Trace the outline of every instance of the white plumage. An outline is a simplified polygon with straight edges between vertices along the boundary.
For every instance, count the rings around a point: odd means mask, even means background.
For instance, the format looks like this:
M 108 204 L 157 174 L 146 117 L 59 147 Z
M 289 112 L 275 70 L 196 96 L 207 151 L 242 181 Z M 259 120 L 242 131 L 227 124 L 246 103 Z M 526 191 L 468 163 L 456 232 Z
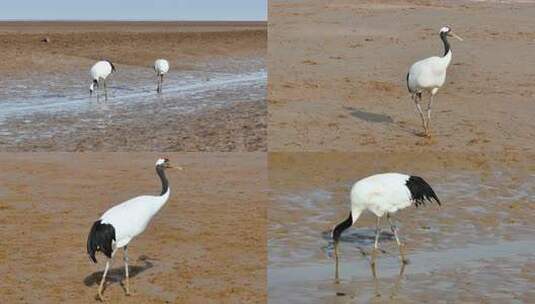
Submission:
M 164 170 L 171 167 L 168 159 L 162 158 L 156 162 L 156 171 L 161 180 L 162 188 L 160 195 L 149 195 L 139 196 L 124 202 L 113 207 L 106 211 L 93 225 L 89 234 L 87 242 L 87 251 L 91 260 L 96 263 L 97 261 L 95 256 L 96 252 L 100 251 L 108 257 L 98 292 L 100 299 L 103 299 L 102 292 L 106 276 L 112 259 L 119 248 L 124 248 L 124 254 L 126 285 L 126 293 L 129 294 L 128 259 L 127 248 L 128 244 L 137 236 L 143 232 L 156 214 L 165 204 L 168 200 L 170 195 L 170 188 Z
M 115 228 L 116 240 L 113 244 L 115 249 L 121 248 L 125 246 L 135 237 L 143 232 L 151 220 L 167 201 L 170 194 L 170 188 L 168 188 L 166 192 L 160 196 L 142 196 L 136 197 L 113 207 L 104 213 L 100 219 L 102 224 L 110 224 Z
M 393 225 L 390 218 L 392 214 L 413 204 L 417 206 L 426 202 L 434 200 L 440 205 L 440 202 L 434 191 L 427 182 L 420 177 L 397 173 L 385 173 L 370 176 L 360 180 L 353 185 L 350 196 L 351 204 L 351 210 L 348 217 L 333 228 L 332 235 L 335 246 L 335 252 L 338 262 L 338 245 L 342 232 L 353 225 L 364 211 L 369 210 L 377 216 L 375 242 L 374 249 L 378 249 L 378 243 L 380 232 L 379 219 L 386 214 L 399 247 L 402 261 L 405 261 L 398 236 L 397 228 Z
M 406 76 L 407 86 L 413 100 L 421 117 L 426 137 L 431 135 L 430 131 L 431 109 L 434 96 L 445 83 L 447 70 L 452 58 L 452 52 L 447 37 L 450 35 L 460 40 L 463 39 L 453 33 L 450 28 L 446 26 L 440 30 L 440 36 L 444 44 L 444 54 L 442 57 L 436 56 L 431 57 L 418 61 L 411 66 Z M 427 122 L 420 105 L 423 92 L 427 92 L 431 95 L 427 109 Z
M 436 94 L 439 88 L 442 87 L 446 79 L 446 72 L 452 58 L 452 53 L 451 50 L 443 57 L 433 56 L 419 61 L 415 63 L 410 67 L 408 75 L 408 88 L 410 92 L 414 94 L 426 91 L 430 92 L 432 95 Z
M 98 93 L 98 89 L 102 83 L 104 87 L 105 96 L 105 100 L 107 100 L 107 89 L 106 78 L 111 74 L 116 71 L 115 67 L 111 61 L 107 60 L 102 60 L 94 64 L 90 70 L 90 74 L 92 82 L 90 86 L 90 96 L 97 88 L 97 101 L 99 97 Z
M 371 176 L 363 179 L 355 183 L 351 190 L 351 209 L 354 222 L 359 217 L 361 212 L 365 210 L 369 210 L 379 217 L 387 213 L 392 213 L 412 205 L 410 192 L 405 184 L 410 177 L 408 175 L 396 173 L 386 173 Z
M 169 63 L 167 60 L 163 59 L 157 59 L 154 63 L 154 69 L 158 78 L 157 92 L 159 93 L 162 91 L 163 81 L 163 76 L 168 73 L 169 69 Z

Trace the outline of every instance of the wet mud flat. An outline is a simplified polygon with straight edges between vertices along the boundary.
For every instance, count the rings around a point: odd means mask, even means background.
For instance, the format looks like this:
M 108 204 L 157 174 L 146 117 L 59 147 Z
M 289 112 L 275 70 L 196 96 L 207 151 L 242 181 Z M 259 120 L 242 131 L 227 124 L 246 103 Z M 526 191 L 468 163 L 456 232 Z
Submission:
M 0 64 L 0 71 L 3 76 L 0 80 L 0 150 L 5 151 L 223 151 L 264 151 L 266 147 L 266 93 L 267 73 L 265 67 L 266 30 L 265 23 L 160 23 L 156 22 L 76 23 L 6 23 L 0 23 L 0 43 L 5 50 L 7 60 Z M 89 69 L 96 59 L 107 58 L 113 61 L 118 71 L 108 78 L 109 100 L 89 98 Z M 156 94 L 156 78 L 151 66 L 155 59 L 164 57 L 169 60 L 172 70 L 165 76 L 163 94 Z M 50 43 L 39 42 L 42 36 L 50 37 Z
M 453 302 L 526 303 L 534 296 L 535 277 L 531 270 L 535 265 L 535 255 L 533 251 L 535 226 L 531 219 L 535 214 L 535 170 L 532 160 L 534 155 L 488 154 L 473 155 L 449 153 L 440 155 L 367 153 L 274 153 L 269 158 L 271 201 L 269 212 L 268 243 L 269 252 L 268 281 L 269 303 L 402 303 L 427 302 L 449 303 Z M 369 212 L 362 215 L 357 224 L 343 234 L 340 245 L 341 253 L 339 282 L 335 280 L 335 267 L 330 229 L 347 215 L 349 202 L 348 193 L 351 186 L 356 180 L 375 173 L 392 171 L 421 175 L 432 185 L 443 203 L 442 208 L 435 205 L 406 209 L 395 214 L 394 219 L 400 230 L 402 241 L 406 243 L 405 253 L 410 262 L 404 268 L 399 260 L 397 246 L 388 227 L 384 224 L 379 247 L 385 251 L 377 256 L 376 278 L 372 275 L 371 256 L 374 235 L 375 217 Z
M 273 0 L 270 4 L 268 60 L 269 80 L 269 151 L 365 151 L 443 151 L 457 152 L 468 151 L 534 151 L 535 125 L 532 119 L 535 75 L 530 67 L 535 64 L 534 47 L 535 4 L 531 1 L 499 1 L 379 0 L 367 1 L 335 0 L 328 3 L 320 0 L 295 1 Z M 442 55 L 443 49 L 438 33 L 443 25 L 450 25 L 455 32 L 464 38 L 463 43 L 451 38 L 452 60 L 447 72 L 447 81 L 436 96 L 432 112 L 432 140 L 421 136 L 422 128 L 419 115 L 406 87 L 405 76 L 412 63 L 430 56 Z M 427 107 L 428 96 L 423 97 Z
M 104 295 L 110 303 L 266 303 L 266 224 L 267 182 L 265 153 L 166 153 L 172 164 L 182 166 L 184 171 L 170 170 L 166 172 L 171 190 L 170 199 L 154 218 L 144 233 L 133 240 L 129 246 L 131 297 L 125 296 L 122 283 L 124 276 L 122 251 L 117 251 Z M 98 303 L 95 297 L 106 259 L 102 254 L 97 255 L 98 264 L 93 264 L 86 254 L 86 238 L 92 223 L 109 207 L 138 195 L 158 194 L 161 188 L 153 163 L 162 153 L 37 153 L 0 153 L 1 178 L 0 197 L 0 236 L 1 240 L 0 255 L 0 303 Z
M 3 107 L 0 111 L 0 148 L 5 151 L 147 151 L 265 151 L 266 127 L 265 123 L 266 111 L 265 97 L 267 77 L 258 60 L 251 62 L 258 70 L 241 73 L 216 73 L 182 72 L 170 73 L 164 83 L 164 92 L 158 95 L 153 87 L 154 80 L 150 71 L 124 67 L 122 73 L 134 73 L 142 77 L 130 79 L 120 76 L 110 81 L 108 101 L 102 95 L 97 102 L 96 95 L 90 98 L 85 87 L 57 91 L 44 89 L 30 97 L 21 97 L 2 102 Z M 12 94 L 16 96 L 25 96 L 22 91 Z M 23 86 L 29 88 L 32 84 Z

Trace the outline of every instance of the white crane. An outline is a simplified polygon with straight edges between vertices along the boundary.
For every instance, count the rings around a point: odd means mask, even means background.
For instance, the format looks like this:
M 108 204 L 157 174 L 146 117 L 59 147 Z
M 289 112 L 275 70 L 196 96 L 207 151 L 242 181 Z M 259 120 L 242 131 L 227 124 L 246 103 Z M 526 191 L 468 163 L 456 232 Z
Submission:
M 440 37 L 444 45 L 444 54 L 442 57 L 436 56 L 431 57 L 418 61 L 411 66 L 406 76 L 407 86 L 413 100 L 421 117 L 424 130 L 426 136 L 430 136 L 431 107 L 432 105 L 434 96 L 443 85 L 445 83 L 447 70 L 452 58 L 452 52 L 447 38 L 449 34 L 462 41 L 462 38 L 453 33 L 450 27 L 446 26 L 440 30 Z M 430 93 L 430 98 L 427 109 L 427 122 L 421 108 L 420 103 L 422 99 L 422 94 L 425 90 Z
M 114 65 L 111 61 L 107 60 L 101 60 L 94 64 L 90 70 L 90 74 L 92 81 L 90 88 L 90 97 L 95 89 L 97 89 L 97 102 L 99 98 L 98 89 L 101 83 L 104 85 L 105 99 L 107 102 L 107 91 L 106 78 L 112 73 L 116 71 L 116 69 Z
M 106 211 L 93 225 L 88 236 L 87 245 L 87 252 L 91 260 L 95 263 L 97 262 L 95 255 L 98 250 L 108 257 L 98 291 L 99 298 L 104 301 L 102 293 L 106 276 L 113 258 L 116 252 L 120 248 L 124 248 L 124 256 L 126 285 L 126 294 L 129 295 L 129 287 L 128 256 L 127 247 L 131 240 L 143 232 L 155 214 L 164 206 L 168 199 L 170 194 L 170 190 L 167 179 L 165 175 L 165 169 L 172 168 L 167 158 L 159 158 L 156 163 L 156 171 L 161 180 L 162 188 L 159 196 L 147 195 L 136 197 L 115 206 Z M 183 169 L 177 166 L 177 169 L 182 170 Z
M 154 63 L 153 67 L 156 73 L 158 79 L 157 92 L 161 94 L 163 83 L 163 78 L 165 74 L 169 71 L 169 63 L 167 60 L 163 59 L 157 59 Z
M 332 236 L 334 243 L 336 261 L 338 266 L 338 245 L 342 232 L 352 226 L 358 219 L 363 211 L 368 210 L 377 215 L 376 224 L 376 231 L 374 249 L 374 254 L 378 247 L 380 232 L 380 218 L 386 214 L 389 223 L 399 248 L 400 253 L 400 257 L 403 263 L 407 262 L 403 255 L 402 246 L 398 236 L 398 230 L 391 220 L 391 215 L 397 211 L 413 205 L 417 206 L 425 204 L 426 201 L 432 202 L 433 198 L 440 205 L 440 201 L 431 186 L 423 179 L 417 176 L 413 176 L 397 173 L 385 173 L 370 176 L 356 182 L 352 187 L 350 196 L 351 206 L 351 210 L 348 217 L 343 221 L 335 226 L 332 231 Z

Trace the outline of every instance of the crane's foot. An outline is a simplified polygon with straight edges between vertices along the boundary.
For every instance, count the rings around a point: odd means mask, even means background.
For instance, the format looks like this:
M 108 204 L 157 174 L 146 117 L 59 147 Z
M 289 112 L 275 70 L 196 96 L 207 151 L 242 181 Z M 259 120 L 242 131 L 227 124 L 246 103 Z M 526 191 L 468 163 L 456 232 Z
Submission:
M 419 132 L 417 131 L 416 130 L 414 134 L 419 137 L 427 137 L 428 132 L 427 131 L 425 128 L 424 130 Z
M 102 302 L 107 302 L 105 298 L 104 297 L 100 291 L 97 296 L 98 300 L 100 300 Z

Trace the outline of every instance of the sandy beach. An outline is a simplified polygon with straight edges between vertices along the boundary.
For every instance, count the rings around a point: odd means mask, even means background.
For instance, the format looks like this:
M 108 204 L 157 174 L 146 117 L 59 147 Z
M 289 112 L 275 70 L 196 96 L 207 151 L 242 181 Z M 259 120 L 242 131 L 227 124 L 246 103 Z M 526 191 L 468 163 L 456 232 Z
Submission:
M 266 303 L 266 213 L 267 199 L 266 156 L 261 153 L 209 154 L 186 154 L 172 153 L 167 155 L 173 164 L 183 166 L 183 171 L 167 170 L 172 196 L 143 234 L 131 242 L 129 248 L 132 297 L 126 297 L 120 283 L 123 277 L 122 252 L 118 252 L 104 295 L 112 303 Z M 0 303 L 94 303 L 105 260 L 104 255 L 97 255 L 98 264 L 92 264 L 86 253 L 86 238 L 92 223 L 109 207 L 137 195 L 159 193 L 160 184 L 153 167 L 154 161 L 162 154 L 146 153 L 0 153 L 0 160 L 2 186 L 0 190 L 0 234 L 2 241 L 0 252 L 0 271 L 3 275 L 0 285 Z
M 266 151 L 266 79 L 265 60 L 267 31 L 265 22 L 0 22 L 0 44 L 4 59 L 0 64 L 0 150 L 9 151 Z M 108 103 L 89 98 L 89 70 L 93 63 L 104 58 L 111 60 L 118 68 L 108 81 L 110 96 Z M 172 67 L 164 83 L 164 93 L 158 96 L 155 91 L 156 81 L 152 65 L 156 58 L 167 58 Z
M 535 64 L 534 4 L 496 1 L 361 1 L 337 0 L 328 2 L 313 0 L 299 2 L 274 0 L 270 2 L 268 45 L 269 95 L 268 143 L 270 151 L 379 151 L 532 151 L 535 143 L 535 125 L 531 115 L 535 110 L 534 72 L 532 68 Z M 428 139 L 418 135 L 422 130 L 420 119 L 406 89 L 405 76 L 412 62 L 434 55 L 441 55 L 444 49 L 437 33 L 443 25 L 450 25 L 455 32 L 464 38 L 463 42 L 451 39 L 453 58 L 448 71 L 446 83 L 436 96 L 432 123 L 434 138 Z
M 271 153 L 269 159 L 269 179 L 271 195 L 268 230 L 268 291 L 269 303 L 497 303 L 528 303 L 535 296 L 533 289 L 535 278 L 530 269 L 535 265 L 535 257 L 533 253 L 535 226 L 531 219 L 535 211 L 533 154 L 513 153 L 504 154 L 464 153 L 446 153 L 437 157 L 424 153 Z M 430 183 L 442 202 L 442 206 L 432 204 L 404 209 L 394 214 L 394 219 L 400 230 L 401 240 L 406 243 L 405 253 L 409 260 L 402 274 L 397 245 L 385 219 L 379 247 L 385 251 L 377 257 L 377 280 L 373 279 L 370 264 L 370 257 L 375 235 L 375 218 L 371 212 L 364 212 L 355 225 L 342 234 L 341 245 L 340 282 L 335 281 L 333 246 L 330 234 L 332 227 L 346 217 L 349 211 L 349 190 L 354 182 L 366 176 L 382 172 L 399 172 L 421 176 Z

